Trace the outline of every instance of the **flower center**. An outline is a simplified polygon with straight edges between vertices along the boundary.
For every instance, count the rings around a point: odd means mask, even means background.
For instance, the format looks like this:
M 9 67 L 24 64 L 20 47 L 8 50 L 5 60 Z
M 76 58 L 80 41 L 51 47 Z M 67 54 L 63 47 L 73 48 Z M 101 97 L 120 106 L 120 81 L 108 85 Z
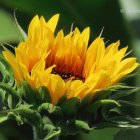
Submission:
M 66 81 L 67 80 L 82 80 L 84 83 L 85 79 L 83 76 L 79 75 L 74 75 L 70 73 L 64 73 L 58 72 L 56 68 L 53 68 L 52 73 L 52 74 L 56 74 L 60 75 L 62 79 Z

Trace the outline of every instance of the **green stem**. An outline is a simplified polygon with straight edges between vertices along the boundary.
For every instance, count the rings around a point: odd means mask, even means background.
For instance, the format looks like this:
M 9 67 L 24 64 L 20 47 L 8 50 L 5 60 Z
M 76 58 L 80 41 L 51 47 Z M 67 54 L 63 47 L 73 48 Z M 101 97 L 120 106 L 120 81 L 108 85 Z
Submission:
M 55 136 L 49 140 L 59 140 L 59 136 L 57 136 L 59 135 Z
M 40 137 L 39 130 L 35 127 L 34 126 L 32 127 L 33 131 L 33 140 L 39 140 L 39 135 Z

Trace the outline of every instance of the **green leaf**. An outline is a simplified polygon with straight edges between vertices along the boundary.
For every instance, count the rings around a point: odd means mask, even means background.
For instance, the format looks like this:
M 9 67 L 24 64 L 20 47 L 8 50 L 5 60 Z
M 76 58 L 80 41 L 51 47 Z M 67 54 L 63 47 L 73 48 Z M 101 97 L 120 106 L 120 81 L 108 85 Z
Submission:
M 11 13 L 10 13 L 6 10 L 2 10 L 5 9 L 4 7 L 2 8 L 0 8 L 0 21 L 2 21 L 0 25 L 0 42 L 8 42 L 17 43 L 19 40 L 19 38 L 15 24 L 14 19 L 11 15 L 13 14 Z

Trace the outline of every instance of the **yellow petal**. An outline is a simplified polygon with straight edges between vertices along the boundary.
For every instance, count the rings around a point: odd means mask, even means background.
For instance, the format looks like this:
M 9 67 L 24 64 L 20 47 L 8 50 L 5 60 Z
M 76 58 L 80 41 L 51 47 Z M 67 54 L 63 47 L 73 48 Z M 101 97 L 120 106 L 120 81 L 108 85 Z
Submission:
M 81 35 L 81 42 L 84 42 L 86 46 L 87 47 L 89 39 L 90 33 L 90 28 L 88 27 L 86 28 L 85 28 Z
M 66 87 L 65 83 L 59 75 L 50 74 L 48 77 L 47 81 L 48 82 L 44 83 L 45 87 L 46 85 L 50 93 L 52 102 L 54 104 L 56 104 L 63 95 L 65 95 L 66 89 Z
M 102 61 L 103 57 L 105 53 L 105 48 L 104 43 L 102 38 L 99 38 L 95 39 L 88 49 L 86 55 L 86 57 L 84 67 L 83 74 L 85 77 L 86 78 L 88 77 L 91 70 L 94 65 L 96 65 L 96 67 L 97 69 L 99 65 Z
M 110 44 L 106 49 L 105 53 L 108 54 L 109 53 L 114 54 L 118 52 L 118 48 L 120 44 L 120 41 L 117 41 L 117 42 Z
M 47 23 L 47 25 L 51 30 L 53 32 L 54 32 L 58 22 L 59 16 L 59 14 L 54 15 Z
M 83 93 L 84 94 L 86 90 L 87 92 L 88 88 L 85 84 L 84 86 L 84 83 L 80 80 L 73 80 L 75 81 L 70 81 L 66 83 L 67 87 L 67 91 L 66 94 L 68 98 L 77 97 L 82 99 L 79 95 Z
M 32 71 L 36 70 L 41 71 L 43 71 L 45 68 L 45 60 L 41 60 L 37 62 L 33 68 Z
M 29 26 L 28 31 L 28 37 L 30 41 L 34 41 L 38 40 L 40 36 L 40 31 L 41 33 L 40 28 L 40 21 L 38 15 L 36 15 L 32 20 Z
M 130 73 L 140 65 L 136 62 L 136 58 L 126 58 L 128 59 L 124 59 L 120 64 L 119 68 L 117 69 L 115 74 L 114 75 L 113 80 L 112 78 L 113 83 L 118 81 L 119 80 L 124 76 Z
M 19 67 L 18 63 L 17 63 L 14 55 L 9 51 L 4 51 L 2 52 L 5 58 L 11 66 L 14 72 L 14 74 L 18 83 L 20 83 L 20 80 L 23 78 L 21 73 Z

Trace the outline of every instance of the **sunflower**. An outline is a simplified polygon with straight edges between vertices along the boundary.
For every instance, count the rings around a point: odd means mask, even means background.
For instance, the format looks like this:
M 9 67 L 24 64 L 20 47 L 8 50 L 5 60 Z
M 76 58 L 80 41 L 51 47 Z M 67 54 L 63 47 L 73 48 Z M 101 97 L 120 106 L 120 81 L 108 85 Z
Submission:
M 20 86 L 23 80 L 27 81 L 31 86 L 37 88 L 37 89 L 41 86 L 46 86 L 50 93 L 51 99 L 53 104 L 56 104 L 62 96 L 66 95 L 68 99 L 69 98 L 76 97 L 81 100 L 87 95 L 93 91 L 92 99 L 96 93 L 95 90 L 102 90 L 116 83 L 126 75 L 130 73 L 140 65 L 136 62 L 136 58 L 132 57 L 128 58 L 124 58 L 128 47 L 123 48 L 119 49 L 120 42 L 118 41 L 109 45 L 110 46 L 105 46 L 104 39 L 100 37 L 96 38 L 89 46 L 90 29 L 89 27 L 85 28 L 81 33 L 78 28 L 76 28 L 65 36 L 63 30 L 60 30 L 55 37 L 54 33 L 58 21 L 59 15 L 57 14 L 52 17 L 47 23 L 43 17 L 35 16 L 32 20 L 29 26 L 27 39 L 19 44 L 15 49 L 15 55 L 7 50 L 3 51 L 4 56 L 11 66 L 14 72 L 17 83 Z

